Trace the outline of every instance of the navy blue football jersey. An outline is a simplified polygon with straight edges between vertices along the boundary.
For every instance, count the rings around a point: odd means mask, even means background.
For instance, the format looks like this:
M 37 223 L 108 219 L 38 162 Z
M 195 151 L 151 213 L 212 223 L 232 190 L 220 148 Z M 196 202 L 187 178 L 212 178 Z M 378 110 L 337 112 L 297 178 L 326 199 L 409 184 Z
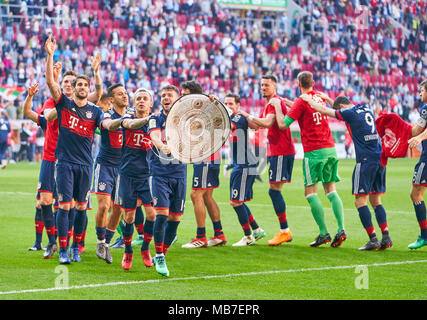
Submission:
M 122 144 L 123 146 L 123 133 L 121 128 L 111 131 L 101 127 L 101 137 L 100 150 L 97 157 L 97 163 L 109 166 L 118 167 L 120 163 Z M 121 118 L 121 115 L 116 112 L 114 108 L 112 108 L 104 112 L 104 119 L 108 119 L 115 120 Z
M 162 152 L 158 150 L 155 150 L 155 145 L 153 150 L 150 154 L 149 160 L 150 164 L 151 174 L 154 176 L 161 176 L 175 178 L 182 178 L 186 177 L 187 171 L 187 165 L 180 162 L 174 158 L 171 154 L 167 155 Z M 156 130 L 160 130 L 162 137 L 163 143 L 166 143 L 165 136 L 165 131 L 166 119 L 167 117 L 162 111 L 160 115 L 152 115 L 148 122 L 148 134 Z M 161 158 L 158 157 L 154 152 L 158 153 Z
M 140 178 L 144 178 L 150 175 L 148 160 L 148 155 L 152 147 L 152 144 L 148 134 L 148 123 L 137 129 L 129 129 L 123 128 L 123 146 L 120 159 L 119 174 L 131 177 Z M 134 119 L 135 118 L 133 114 L 125 114 L 122 118 Z
M 234 167 L 240 167 L 244 168 L 249 167 L 255 167 L 259 164 L 255 156 L 252 152 L 249 147 L 248 126 L 248 122 L 246 118 L 242 115 L 236 114 L 231 117 L 231 139 L 232 159 Z
M 419 121 L 416 123 L 419 125 L 421 124 L 422 126 L 427 127 L 427 104 L 426 104 L 419 108 L 420 118 L 421 122 Z M 423 140 L 422 143 L 422 153 L 420 157 L 420 162 L 426 162 L 427 160 L 427 140 Z
M 60 99 L 55 105 L 58 115 L 58 120 L 59 130 L 57 146 L 55 156 L 57 159 L 73 163 L 91 166 L 93 162 L 92 155 L 92 148 L 93 140 L 96 128 L 100 127 L 103 117 L 103 113 L 101 109 L 95 105 L 89 102 L 85 106 L 81 107 L 77 106 L 73 100 L 67 98 L 65 94 L 62 94 Z
M 366 159 L 379 159 L 381 155 L 381 141 L 376 128 L 374 116 L 369 107 L 365 105 L 357 105 L 351 108 L 342 109 L 335 111 L 336 117 L 340 120 L 345 121 L 349 131 L 352 136 L 355 148 L 356 157 L 356 161 L 359 162 Z

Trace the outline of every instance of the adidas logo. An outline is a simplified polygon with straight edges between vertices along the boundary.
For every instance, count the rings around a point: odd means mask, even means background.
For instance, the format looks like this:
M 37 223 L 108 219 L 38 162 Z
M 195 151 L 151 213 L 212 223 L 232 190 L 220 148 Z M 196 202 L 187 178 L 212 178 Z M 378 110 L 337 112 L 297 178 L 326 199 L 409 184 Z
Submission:
M 359 191 L 360 193 L 364 193 L 365 192 L 364 189 L 360 189 Z
M 208 182 L 208 187 L 209 187 L 213 186 L 209 183 Z
M 421 183 L 425 184 L 426 182 L 425 178 L 424 180 L 421 181 Z

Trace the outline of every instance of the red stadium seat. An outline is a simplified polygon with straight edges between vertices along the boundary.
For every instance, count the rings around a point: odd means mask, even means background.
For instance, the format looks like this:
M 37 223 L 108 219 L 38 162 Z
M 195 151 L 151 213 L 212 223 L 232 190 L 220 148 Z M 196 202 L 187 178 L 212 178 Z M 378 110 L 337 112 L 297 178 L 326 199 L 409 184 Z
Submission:
M 64 40 L 68 39 L 68 33 L 66 29 L 65 28 L 61 28 L 60 31 L 60 35 Z
M 97 2 L 95 1 L 90 1 L 86 0 L 85 3 L 85 9 L 90 10 L 92 9 L 91 3 L 93 2 Z
M 81 33 L 80 28 L 78 27 L 74 27 L 69 29 L 72 30 L 73 35 L 76 39 Z
M 99 29 L 104 29 L 105 27 L 105 20 L 101 18 L 100 20 L 99 18 Z
M 84 1 L 82 0 L 78 0 L 77 5 L 77 11 L 80 11 L 84 9 L 85 5 Z
M 104 20 L 111 20 L 110 16 L 110 12 L 108 10 L 104 10 L 103 12 L 103 16 Z
M 56 27 L 56 26 L 53 25 L 52 28 L 52 32 L 55 38 L 58 38 L 58 31 Z
M 83 38 L 87 38 L 89 35 L 89 28 L 87 27 L 82 27 L 81 29 L 81 33 L 83 37 Z

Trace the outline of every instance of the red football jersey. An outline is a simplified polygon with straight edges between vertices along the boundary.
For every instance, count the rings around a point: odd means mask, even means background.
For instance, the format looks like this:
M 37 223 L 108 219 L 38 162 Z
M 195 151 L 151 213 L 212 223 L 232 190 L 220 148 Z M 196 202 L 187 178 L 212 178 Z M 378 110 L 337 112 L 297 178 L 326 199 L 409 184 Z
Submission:
M 267 156 L 292 155 L 296 154 L 294 144 L 291 136 L 291 132 L 289 128 L 285 130 L 281 130 L 275 120 L 273 126 L 268 129 L 267 138 L 268 139 Z M 272 105 L 268 104 L 263 110 L 261 114 L 261 118 L 265 118 L 269 114 L 275 114 L 275 109 Z M 286 115 L 287 113 L 287 108 L 285 103 L 283 99 L 277 95 L 275 95 L 274 98 L 278 98 L 281 102 L 281 106 L 283 114 Z
M 328 117 L 316 111 L 306 102 L 302 98 L 297 98 L 287 115 L 293 119 L 298 121 L 301 132 L 301 139 L 303 147 L 305 153 L 326 148 L 334 147 L 335 145 L 328 122 Z M 315 101 L 321 103 L 325 101 L 318 96 L 317 96 L 315 90 L 307 93 L 312 96 Z
M 56 118 L 54 121 L 47 121 L 47 128 L 45 132 L 45 140 L 43 150 L 43 160 L 55 162 L 56 161 L 55 154 L 56 147 L 58 138 L 58 122 Z M 41 113 L 48 109 L 55 109 L 55 104 L 52 98 L 49 98 L 44 104 Z

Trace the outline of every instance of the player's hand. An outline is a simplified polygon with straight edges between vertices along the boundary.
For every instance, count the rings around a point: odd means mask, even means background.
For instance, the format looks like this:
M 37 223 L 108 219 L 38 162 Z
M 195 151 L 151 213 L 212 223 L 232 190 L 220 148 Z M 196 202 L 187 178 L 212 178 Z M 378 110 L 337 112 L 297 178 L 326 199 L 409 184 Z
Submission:
M 219 100 L 215 95 L 211 94 L 209 96 L 210 101 L 213 102 L 216 100 Z
M 322 92 L 318 92 L 317 95 L 318 96 L 323 99 L 326 100 L 330 100 L 330 98 L 326 93 Z
M 312 101 L 312 98 L 307 94 L 303 94 L 299 97 L 306 102 L 308 102 Z
M 171 152 L 171 151 L 168 145 L 164 144 L 161 148 L 161 151 L 165 154 L 170 154 Z
M 92 55 L 91 60 L 91 66 L 94 73 L 97 73 L 99 70 L 101 62 L 101 54 L 99 51 L 94 58 Z
M 422 140 L 417 137 L 412 137 L 412 138 L 408 140 L 408 145 L 410 148 L 414 148 L 418 146 L 421 142 L 421 141 Z
M 58 62 L 53 65 L 53 73 L 54 81 L 57 83 L 59 83 L 59 77 L 61 73 L 62 69 L 62 63 L 60 62 Z
M 277 98 L 273 98 L 269 100 L 268 104 L 272 105 L 274 107 L 281 107 L 281 101 Z
M 52 57 L 56 49 L 56 40 L 53 38 L 52 40 L 52 35 L 51 37 L 50 35 L 45 44 L 45 48 L 49 56 L 50 54 Z
M 29 97 L 33 97 L 34 95 L 38 93 L 39 84 L 37 83 L 36 83 L 32 85 L 28 88 L 28 95 Z
M 283 98 L 284 101 L 286 105 L 290 108 L 291 108 L 294 102 L 291 100 L 287 98 Z
M 248 118 L 250 115 L 246 112 L 243 110 L 238 110 L 237 114 L 244 116 L 246 118 Z

